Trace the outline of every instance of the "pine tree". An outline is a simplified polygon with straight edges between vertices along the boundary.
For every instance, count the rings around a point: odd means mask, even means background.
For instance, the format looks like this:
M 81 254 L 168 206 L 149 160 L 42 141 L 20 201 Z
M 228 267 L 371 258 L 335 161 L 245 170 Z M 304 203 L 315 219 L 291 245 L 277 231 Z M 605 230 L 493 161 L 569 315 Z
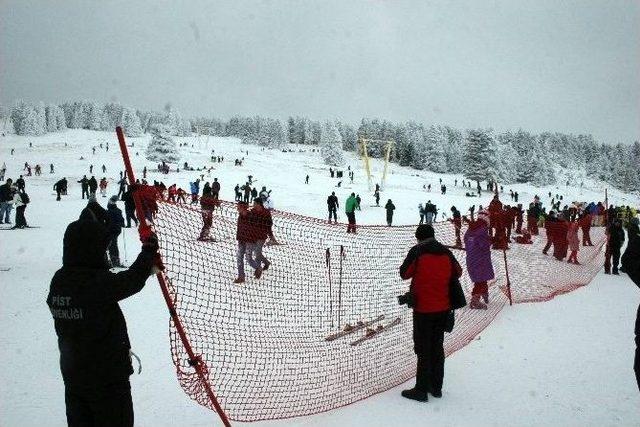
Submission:
M 466 142 L 464 156 L 465 165 L 464 170 L 464 176 L 468 179 L 478 182 L 486 180 L 495 181 L 497 178 L 495 145 L 491 130 L 477 129 L 467 130 Z
M 440 173 L 446 172 L 445 144 L 448 136 L 442 131 L 442 128 L 432 126 L 424 132 L 424 140 L 426 153 L 426 169 Z
M 345 162 L 342 147 L 342 139 L 335 125 L 328 121 L 323 125 L 320 143 L 320 153 L 325 164 L 336 166 L 342 166 Z
M 154 130 L 154 135 L 146 150 L 146 158 L 151 161 L 158 162 L 176 163 L 181 159 L 175 143 L 169 134 L 172 130 L 166 126 L 158 125 Z
M 129 108 L 125 108 L 123 112 L 122 121 L 123 130 L 127 136 L 134 137 L 141 136 L 143 132 L 138 115 L 136 113 L 133 109 Z

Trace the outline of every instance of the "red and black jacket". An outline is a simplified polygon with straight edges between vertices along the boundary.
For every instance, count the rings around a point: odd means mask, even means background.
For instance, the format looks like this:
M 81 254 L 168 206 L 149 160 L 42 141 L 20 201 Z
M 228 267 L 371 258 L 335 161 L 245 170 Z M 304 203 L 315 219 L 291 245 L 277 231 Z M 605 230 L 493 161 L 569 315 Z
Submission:
M 411 278 L 411 290 L 414 297 L 414 312 L 427 313 L 446 311 L 451 308 L 449 293 L 450 283 L 453 275 L 460 277 L 462 273 L 461 267 L 450 250 L 432 238 L 422 242 L 412 247 L 400 268 L 400 276 L 405 280 Z

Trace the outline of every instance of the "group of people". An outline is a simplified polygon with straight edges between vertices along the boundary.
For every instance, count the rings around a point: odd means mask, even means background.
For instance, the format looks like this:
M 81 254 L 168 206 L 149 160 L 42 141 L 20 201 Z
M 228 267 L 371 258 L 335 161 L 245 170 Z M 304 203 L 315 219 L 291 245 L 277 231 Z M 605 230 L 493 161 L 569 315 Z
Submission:
M 28 228 L 25 213 L 27 206 L 31 201 L 26 191 L 26 184 L 21 174 L 15 183 L 9 177 L 4 184 L 0 185 L 0 224 L 12 224 L 11 217 L 11 211 L 16 207 L 15 217 L 15 221 L 12 228 L 17 229 Z

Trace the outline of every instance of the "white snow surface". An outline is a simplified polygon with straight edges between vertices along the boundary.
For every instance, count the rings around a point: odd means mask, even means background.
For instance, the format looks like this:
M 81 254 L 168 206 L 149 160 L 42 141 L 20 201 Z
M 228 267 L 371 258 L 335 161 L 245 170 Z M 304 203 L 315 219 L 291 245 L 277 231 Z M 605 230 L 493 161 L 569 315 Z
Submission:
M 494 322 L 471 343 L 446 359 L 443 397 L 422 404 L 399 397 L 401 389 L 413 387 L 413 381 L 350 406 L 311 416 L 252 424 L 257 425 L 341 426 L 435 425 L 458 426 L 512 425 L 517 426 L 640 426 L 640 398 L 633 372 L 633 328 L 640 292 L 625 275 L 617 277 L 600 274 L 586 287 L 544 303 L 520 304 L 502 310 Z M 25 162 L 43 165 L 42 177 L 26 177 L 26 188 L 32 200 L 26 211 L 28 224 L 41 227 L 0 233 L 0 269 L 0 275 L 0 426 L 66 426 L 63 385 L 58 364 L 58 351 L 52 319 L 45 302 L 51 277 L 61 265 L 63 234 L 67 224 L 77 218 L 86 201 L 81 200 L 77 182 L 93 163 L 96 179 L 106 176 L 110 180 L 109 195 L 117 193 L 118 174 L 123 168 L 115 133 L 70 130 L 38 137 L 7 136 L 0 138 L 0 163 L 7 163 L 7 177 L 17 178 Z M 350 152 L 344 156 L 355 173 L 355 183 L 350 185 L 346 172 L 339 189 L 317 151 L 308 146 L 292 147 L 297 152 L 289 153 L 243 144 L 232 138 L 192 137 L 175 139 L 190 146 L 179 148 L 184 161 L 196 167 L 213 165 L 215 170 L 204 176 L 208 182 L 217 177 L 222 184 L 221 198 L 233 201 L 233 186 L 245 183 L 247 175 L 252 174 L 259 189 L 266 184 L 278 209 L 324 218 L 328 193 L 335 190 L 342 205 L 350 192 L 359 193 L 363 200 L 357 221 L 362 224 L 384 224 L 384 208 L 373 208 L 373 191 L 369 191 L 360 161 Z M 155 278 L 150 278 L 142 292 L 122 302 L 133 349 L 142 358 L 143 374 L 131 376 L 136 426 L 205 426 L 221 424 L 215 413 L 191 401 L 178 385 L 170 354 L 168 334 L 169 315 Z M 454 204 L 464 213 L 472 202 L 487 206 L 491 195 L 485 191 L 482 198 L 465 198 L 459 176 L 431 173 L 404 168 L 390 164 L 386 188 L 382 191 L 381 206 L 391 197 L 396 207 L 394 224 L 416 224 L 418 204 L 431 200 L 447 213 Z M 603 201 L 603 184 L 586 179 L 584 189 L 560 186 L 537 188 L 522 184 L 505 186 L 504 203 L 510 203 L 508 189 L 518 191 L 525 207 L 537 193 L 548 206 L 547 192 L 563 194 L 565 201 Z M 137 176 L 141 177 L 144 164 L 152 171 L 156 166 L 143 159 L 149 136 L 127 139 Z M 167 186 L 175 182 L 184 189 L 202 172 L 179 172 L 163 176 L 153 171 L 147 178 L 163 180 Z M 127 261 L 131 263 L 140 248 L 135 229 L 125 229 Z M 69 195 L 56 203 L 52 184 L 65 175 L 69 181 Z M 609 190 L 609 203 L 639 205 L 638 197 Z M 371 161 L 376 183 L 382 174 L 382 163 L 377 160 Z M 211 149 L 225 158 L 223 164 L 210 164 Z M 438 192 L 440 176 L 448 187 L 446 197 Z M 93 156 L 90 147 L 110 143 L 109 151 L 98 148 Z M 234 167 L 233 160 L 246 157 L 242 167 Z M 54 163 L 56 174 L 49 174 L 49 163 Z M 431 182 L 431 194 L 421 187 Z M 106 164 L 107 173 L 102 175 L 101 165 Z M 303 184 L 308 173 L 310 185 Z

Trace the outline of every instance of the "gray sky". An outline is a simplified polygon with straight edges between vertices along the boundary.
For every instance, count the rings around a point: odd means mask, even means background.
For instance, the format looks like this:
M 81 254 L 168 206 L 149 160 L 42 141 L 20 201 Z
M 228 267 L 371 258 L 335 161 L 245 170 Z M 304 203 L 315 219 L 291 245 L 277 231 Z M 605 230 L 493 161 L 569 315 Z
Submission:
M 214 115 L 225 119 L 234 114 L 274 116 L 303 115 L 316 119 L 341 118 L 354 123 L 364 116 L 450 125 L 461 129 L 473 127 L 590 133 L 603 142 L 631 142 L 640 138 L 640 2 L 620 0 L 388 1 L 142 1 L 0 0 L 0 102 L 7 104 L 18 98 L 59 102 L 70 99 L 116 100 L 135 107 L 159 110 L 169 101 L 185 115 Z

